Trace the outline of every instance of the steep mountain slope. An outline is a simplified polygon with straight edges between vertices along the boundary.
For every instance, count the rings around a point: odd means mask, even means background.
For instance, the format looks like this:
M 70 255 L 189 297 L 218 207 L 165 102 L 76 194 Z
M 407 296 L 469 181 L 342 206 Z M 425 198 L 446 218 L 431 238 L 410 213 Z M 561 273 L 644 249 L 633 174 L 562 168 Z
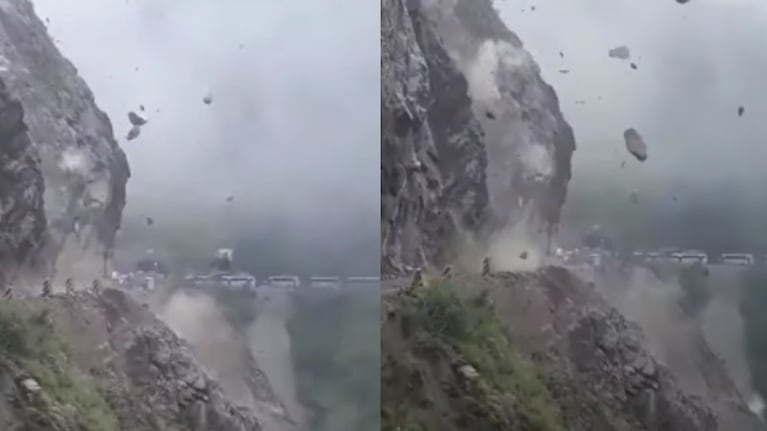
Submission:
M 382 9 L 382 271 L 391 278 L 385 284 L 382 311 L 382 428 L 388 430 L 681 430 L 759 430 L 765 427 L 749 410 L 720 360 L 713 354 L 699 328 L 667 330 L 685 341 L 676 343 L 682 352 L 666 365 L 659 360 L 657 330 L 645 337 L 639 324 L 630 322 L 595 289 L 564 268 L 537 269 L 537 261 L 516 252 L 515 261 L 527 260 L 529 272 L 495 272 L 492 263 L 486 276 L 474 275 L 485 252 L 496 258 L 496 249 L 509 248 L 507 232 L 530 235 L 534 248 L 555 232 L 571 175 L 570 159 L 575 147 L 572 131 L 562 117 L 554 90 L 541 80 L 539 70 L 518 39 L 502 23 L 489 0 L 383 0 Z M 429 278 L 423 287 L 404 274 L 416 267 L 438 268 L 447 263 L 456 264 L 451 274 Z
M 481 429 L 492 430 L 743 430 L 762 430 L 765 426 L 750 412 L 719 362 L 705 364 L 711 379 L 703 382 L 711 392 L 717 390 L 717 397 L 691 395 L 675 373 L 653 355 L 638 324 L 627 321 L 619 312 L 604 301 L 597 291 L 562 268 L 548 268 L 530 273 L 496 273 L 489 276 L 459 275 L 448 281 L 436 277 L 426 286 L 407 294 L 398 292 L 410 281 L 389 281 L 382 309 L 382 382 L 384 429 L 471 429 L 468 424 L 483 424 Z M 705 340 L 699 338 L 700 347 L 710 356 Z
M 125 204 L 125 186 L 130 173 L 125 156 L 115 140 L 109 119 L 95 104 L 93 95 L 70 62 L 64 59 L 47 34 L 45 26 L 35 14 L 30 0 L 0 2 L 0 77 L 14 97 L 18 98 L 25 111 L 24 121 L 28 127 L 31 148 L 39 157 L 44 189 L 38 187 L 25 195 L 25 200 L 43 203 L 48 226 L 45 243 L 38 254 L 52 274 L 56 260 L 63 256 L 57 267 L 69 273 L 82 273 L 85 279 L 102 272 L 102 257 L 113 247 L 115 234 L 120 225 L 122 210 Z
M 146 431 L 293 430 L 250 354 L 242 354 L 248 370 L 256 405 L 237 406 L 192 355 L 197 352 L 158 319 L 148 308 L 119 290 L 101 289 L 96 281 L 105 269 L 125 203 L 125 188 L 129 173 L 127 162 L 113 135 L 108 117 L 96 107 L 92 95 L 71 64 L 60 55 L 27 0 L 1 1 L 0 6 L 0 157 L 0 359 L 0 429 L 36 431 Z M 75 291 L 65 293 L 63 278 L 73 277 Z M 50 291 L 38 298 L 46 278 L 51 278 Z

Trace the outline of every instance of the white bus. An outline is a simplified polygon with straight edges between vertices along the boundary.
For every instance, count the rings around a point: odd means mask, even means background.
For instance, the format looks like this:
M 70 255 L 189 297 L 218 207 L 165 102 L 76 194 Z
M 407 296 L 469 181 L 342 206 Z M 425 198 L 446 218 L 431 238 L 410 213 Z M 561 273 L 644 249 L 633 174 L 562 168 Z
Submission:
M 696 263 L 704 265 L 708 263 L 708 257 L 706 253 L 698 251 L 684 251 L 682 252 L 677 252 L 672 254 L 672 257 L 679 262 L 685 264 L 696 264 Z
M 256 289 L 257 281 L 255 277 L 249 274 L 241 273 L 243 274 L 232 274 L 222 275 L 221 278 L 222 282 L 227 286 L 234 289 L 251 290 Z
M 268 277 L 268 282 L 269 286 L 274 287 L 282 287 L 291 289 L 300 287 L 300 278 L 296 276 L 286 275 L 276 275 Z
M 330 288 L 337 289 L 341 287 L 341 278 L 336 276 L 325 276 L 321 277 L 310 277 L 310 287 L 317 288 Z
M 747 253 L 725 253 L 721 255 L 721 259 L 723 263 L 733 265 L 753 265 L 755 262 L 754 255 Z

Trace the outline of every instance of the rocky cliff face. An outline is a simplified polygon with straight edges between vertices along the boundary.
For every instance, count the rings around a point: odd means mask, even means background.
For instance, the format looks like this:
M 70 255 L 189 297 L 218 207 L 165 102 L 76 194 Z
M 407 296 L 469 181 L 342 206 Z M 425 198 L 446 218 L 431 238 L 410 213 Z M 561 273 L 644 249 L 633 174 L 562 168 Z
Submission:
M 126 182 L 130 174 L 125 155 L 114 139 L 110 120 L 95 104 L 94 97 L 71 63 L 64 59 L 47 34 L 45 26 L 35 14 L 30 0 L 0 1 L 0 76 L 10 94 L 21 102 L 30 142 L 28 153 L 39 156 L 38 168 L 42 179 L 24 195 L 24 205 L 31 206 L 44 202 L 44 218 L 37 217 L 36 226 L 44 226 L 47 219 L 46 242 L 35 241 L 36 256 L 43 260 L 51 273 L 58 258 L 65 256 L 56 266 L 69 273 L 83 273 L 84 278 L 102 272 L 102 259 L 113 246 L 125 201 Z
M 4 265 L 3 269 L 25 261 L 36 253 L 44 243 L 47 222 L 43 203 L 44 181 L 41 171 L 39 155 L 32 144 L 24 118 L 24 109 L 21 103 L 12 97 L 5 85 L 4 81 L 0 78 L 0 175 L 2 179 L 0 183 L 0 261 Z
M 523 221 L 532 221 L 535 227 L 556 227 L 570 177 L 570 159 L 575 147 L 572 131 L 561 115 L 555 93 L 540 77 L 539 69 L 516 37 L 502 23 L 488 0 L 383 0 L 381 34 L 382 42 L 382 251 L 384 272 L 401 270 L 405 266 L 421 266 L 450 260 L 449 245 L 465 230 L 477 232 L 483 227 L 500 228 Z

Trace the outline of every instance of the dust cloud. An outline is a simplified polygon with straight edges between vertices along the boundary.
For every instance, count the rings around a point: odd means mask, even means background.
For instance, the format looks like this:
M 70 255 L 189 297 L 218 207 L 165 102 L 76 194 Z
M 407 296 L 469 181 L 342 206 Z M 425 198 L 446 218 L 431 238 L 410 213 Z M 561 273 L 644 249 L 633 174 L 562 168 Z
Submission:
M 584 274 L 585 278 L 591 278 L 609 303 L 616 307 L 630 320 L 639 324 L 643 331 L 650 351 L 671 370 L 686 390 L 699 395 L 715 397 L 724 391 L 730 391 L 723 377 L 712 374 L 709 365 L 722 359 L 727 373 L 732 380 L 738 392 L 748 404 L 751 411 L 758 412 L 764 408 L 763 399 L 752 389 L 750 372 L 747 362 L 742 319 L 738 307 L 737 284 L 733 282 L 732 269 L 709 267 L 710 276 L 707 281 L 711 294 L 709 301 L 697 316 L 687 315 L 678 304 L 684 293 L 672 271 L 660 277 L 648 268 L 631 267 L 626 274 L 611 272 Z M 706 341 L 711 352 L 705 345 L 700 341 Z
M 227 321 L 225 316 L 214 299 L 206 294 L 178 291 L 173 293 L 157 314 L 160 318 L 181 337 L 192 345 L 198 357 L 215 379 L 217 379 L 229 396 L 242 405 L 254 407 L 256 403 L 243 377 L 249 373 L 248 352 L 243 351 L 243 344 L 240 337 Z

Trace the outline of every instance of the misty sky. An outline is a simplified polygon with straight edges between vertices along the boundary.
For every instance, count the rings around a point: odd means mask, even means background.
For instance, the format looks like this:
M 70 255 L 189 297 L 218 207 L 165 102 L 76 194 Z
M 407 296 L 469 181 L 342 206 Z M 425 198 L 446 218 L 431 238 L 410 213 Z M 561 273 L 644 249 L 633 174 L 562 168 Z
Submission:
M 767 26 L 767 3 L 760 0 L 694 0 L 683 6 L 671 0 L 639 1 L 635 0 L 526 0 L 521 2 L 495 1 L 506 24 L 518 35 L 542 68 L 544 78 L 557 89 L 564 114 L 576 131 L 578 149 L 575 156 L 575 185 L 579 175 L 601 171 L 606 175 L 621 175 L 636 184 L 648 184 L 669 179 L 693 181 L 730 179 L 739 182 L 756 179 L 767 181 L 767 172 L 762 167 L 767 157 L 767 105 L 764 76 L 767 71 L 767 48 L 764 31 Z M 623 143 L 622 132 L 630 126 L 641 132 L 650 148 L 647 163 L 631 162 Z M 631 49 L 631 61 L 608 58 L 607 51 L 623 43 Z M 745 106 L 745 115 L 739 119 L 736 112 L 739 105 Z M 619 169 L 621 160 L 629 160 L 627 169 Z M 635 62 L 639 68 L 632 71 L 628 62 Z M 567 75 L 559 73 L 560 68 L 571 70 Z
M 335 222 L 361 209 L 377 214 L 379 202 L 379 32 L 379 4 L 372 2 L 345 0 L 328 3 L 309 0 L 286 0 L 277 2 L 265 0 L 34 0 L 40 18 L 49 18 L 49 30 L 63 53 L 74 63 L 95 94 L 97 104 L 111 116 L 117 137 L 128 156 L 133 175 L 128 185 L 129 199 L 127 214 L 141 207 L 162 205 L 190 209 L 223 205 L 227 196 L 235 194 L 238 207 L 256 215 L 284 214 L 305 221 L 321 214 Z M 138 139 L 126 143 L 124 138 L 129 127 L 126 112 L 145 105 L 149 122 Z M 214 101 L 209 107 L 201 101 L 211 91 Z

